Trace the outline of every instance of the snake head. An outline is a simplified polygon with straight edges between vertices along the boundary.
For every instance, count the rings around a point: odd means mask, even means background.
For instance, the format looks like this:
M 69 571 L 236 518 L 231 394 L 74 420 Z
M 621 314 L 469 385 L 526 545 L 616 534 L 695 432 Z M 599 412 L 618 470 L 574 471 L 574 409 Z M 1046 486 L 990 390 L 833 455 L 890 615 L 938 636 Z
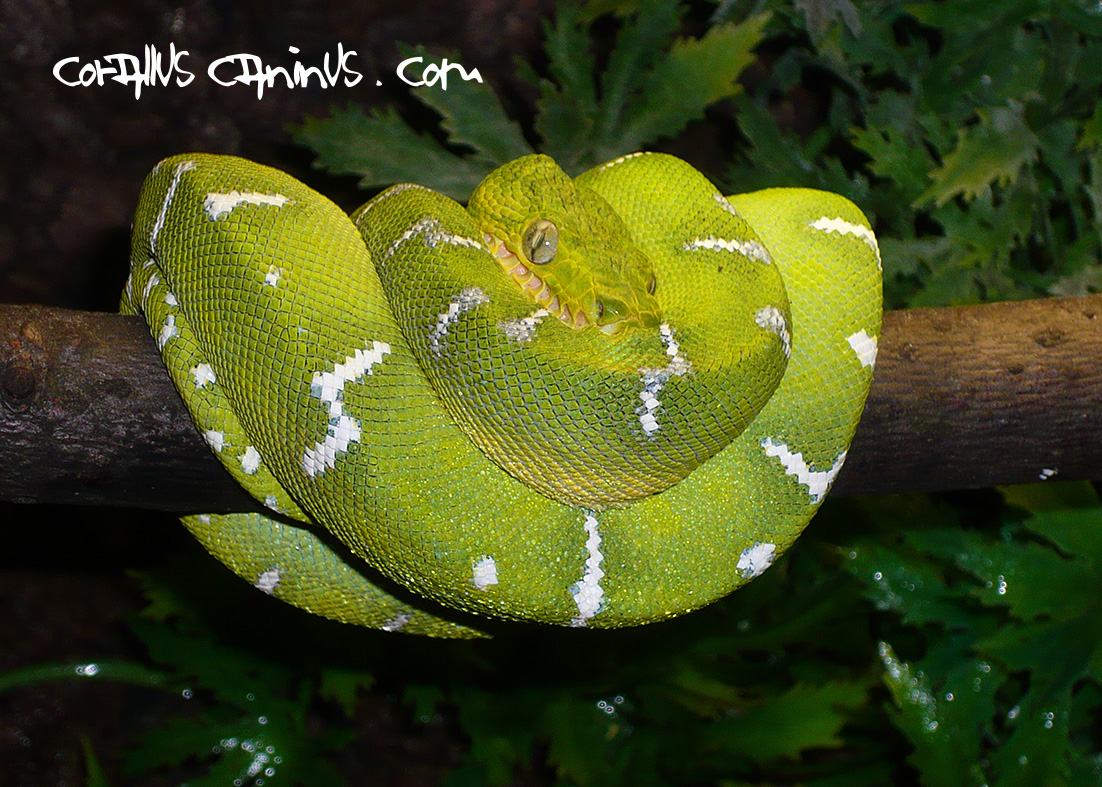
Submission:
M 635 245 L 625 224 L 607 201 L 590 189 L 578 186 L 546 155 L 530 155 L 506 164 L 488 175 L 471 196 L 468 211 L 481 229 L 487 249 L 519 288 L 572 329 L 594 326 L 609 335 L 627 326 L 651 328 L 660 324 L 660 309 L 654 293 L 659 285 L 649 258 Z

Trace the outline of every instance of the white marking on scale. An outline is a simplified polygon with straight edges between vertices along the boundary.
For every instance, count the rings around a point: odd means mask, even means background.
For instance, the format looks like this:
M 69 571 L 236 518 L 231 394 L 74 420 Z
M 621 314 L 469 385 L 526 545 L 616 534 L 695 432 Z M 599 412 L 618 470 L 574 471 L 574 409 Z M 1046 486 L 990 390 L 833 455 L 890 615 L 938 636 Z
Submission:
M 205 440 L 213 450 L 220 453 L 223 449 L 225 442 L 225 437 L 223 432 L 216 430 L 206 430 L 203 435 Z
M 439 221 L 431 216 L 425 216 L 416 222 L 397 239 L 393 243 L 384 255 L 384 259 L 387 259 L 395 253 L 402 244 L 419 235 L 423 235 L 425 245 L 430 248 L 435 248 L 438 244 L 443 243 L 455 246 L 465 246 L 486 251 L 485 245 L 477 240 L 445 231 Z
M 174 338 L 177 334 L 177 329 L 175 323 L 175 315 L 168 315 L 164 324 L 159 334 L 157 341 L 159 349 L 163 350 L 170 339 Z
M 871 229 L 862 225 L 850 222 L 838 217 L 823 216 L 807 225 L 811 228 L 825 232 L 832 232 L 841 235 L 849 235 L 857 237 L 866 243 L 874 252 L 878 264 L 878 268 L 882 268 L 881 256 L 877 241 Z
M 765 437 L 760 443 L 767 456 L 778 457 L 787 475 L 794 476 L 799 483 L 807 487 L 812 504 L 817 504 L 825 497 L 845 461 L 847 452 L 843 451 L 838 455 L 830 469 L 823 471 L 812 470 L 810 466 L 804 459 L 801 453 L 793 452 L 785 443 Z
M 313 477 L 334 466 L 338 456 L 347 451 L 351 443 L 360 441 L 361 433 L 359 421 L 343 413 L 343 393 L 346 382 L 356 382 L 364 376 L 373 374 L 373 370 L 391 351 L 389 344 L 373 340 L 369 346 L 357 350 L 342 363 L 335 364 L 332 372 L 318 372 L 314 374 L 311 387 L 311 395 L 319 398 L 329 411 L 329 422 L 326 438 L 306 449 L 301 465 L 308 476 Z
M 220 193 L 212 192 L 207 194 L 203 203 L 203 209 L 211 220 L 219 220 L 230 214 L 234 209 L 242 205 L 251 205 L 281 207 L 288 204 L 294 204 L 293 200 L 281 194 L 266 194 L 254 191 L 240 192 L 242 191 L 233 190 L 227 193 Z
M 438 315 L 437 323 L 429 336 L 429 343 L 434 354 L 439 357 L 443 351 L 442 342 L 450 326 L 456 323 L 461 315 L 489 302 L 489 296 L 479 287 L 470 286 L 465 288 L 456 296 L 451 299 L 448 309 Z
M 178 302 L 174 294 L 170 292 L 166 292 L 164 298 L 164 302 L 167 306 L 172 307 L 178 307 Z
M 473 583 L 476 588 L 481 591 L 487 590 L 489 586 L 498 584 L 498 579 L 496 563 L 493 557 L 487 555 L 482 557 L 473 567 Z
M 149 242 L 151 251 L 156 257 L 156 245 L 159 234 L 163 228 L 169 208 L 181 178 L 184 173 L 196 168 L 196 163 L 192 161 L 179 162 L 176 168 L 157 217 L 152 228 Z
M 199 389 L 205 388 L 207 384 L 212 384 L 216 382 L 216 378 L 212 367 L 206 363 L 201 363 L 191 369 L 191 373 L 195 381 L 195 387 Z
M 380 626 L 381 630 L 389 632 L 395 632 L 399 631 L 405 627 L 412 617 L 412 613 L 399 613 Z
M 275 288 L 280 280 L 284 272 L 282 269 L 273 264 L 269 266 L 268 272 L 265 274 L 264 285 Z
M 600 547 L 602 539 L 598 529 L 598 520 L 590 513 L 586 513 L 584 526 L 587 537 L 585 544 L 588 553 L 582 579 L 571 587 L 571 592 L 578 610 L 578 615 L 571 620 L 571 627 L 585 627 L 588 620 L 599 612 L 603 600 L 604 592 L 599 583 L 605 574 L 600 565 L 603 559 Z
M 848 337 L 847 341 L 857 356 L 862 366 L 870 368 L 874 366 L 876 360 L 878 348 L 878 341 L 876 336 L 870 336 L 863 328 L 862 330 Z
M 744 578 L 753 579 L 765 571 L 774 561 L 776 554 L 776 544 L 759 541 L 742 551 L 736 566 Z
M 273 494 L 270 494 L 265 497 L 264 505 L 269 509 L 278 513 L 283 513 L 279 506 L 277 497 Z
M 772 260 L 766 248 L 759 241 L 751 240 L 724 239 L 713 236 L 698 238 L 684 244 L 681 250 L 688 251 L 703 250 L 724 251 L 741 254 L 746 257 L 757 260 L 766 264 L 771 264 Z
M 631 159 L 646 155 L 645 150 L 624 155 L 617 158 L 600 166 L 597 171 L 602 171 L 622 163 Z
M 518 342 L 530 342 L 534 336 L 537 327 L 550 313 L 547 309 L 539 308 L 527 317 L 500 321 L 497 326 L 510 340 Z
M 666 353 L 671 359 L 667 366 L 661 369 L 640 369 L 641 381 L 643 387 L 638 396 L 643 404 L 635 410 L 646 437 L 650 437 L 661 428 L 657 420 L 657 411 L 661 405 L 658 395 L 671 376 L 683 376 L 691 371 L 691 363 L 680 352 L 680 345 L 674 338 L 674 331 L 668 323 L 662 323 L 659 327 L 660 338 L 666 346 Z
M 1057 474 L 1058 470 L 1050 468 L 1043 468 L 1039 475 L 1040 480 L 1048 480 Z
M 717 193 L 713 195 L 713 197 L 723 210 L 736 217 L 741 217 L 739 213 L 724 195 Z
M 149 277 L 142 293 L 141 300 L 143 307 L 145 307 L 153 289 L 160 284 L 161 280 L 157 273 L 152 273 Z
M 275 588 L 280 584 L 280 572 L 278 567 L 271 567 L 260 574 L 254 586 L 259 590 L 269 595 L 273 595 Z
M 261 457 L 256 448 L 250 445 L 246 449 L 245 453 L 240 456 L 239 458 L 243 471 L 248 475 L 253 475 L 258 471 L 261 461 Z
M 765 306 L 755 314 L 755 323 L 765 330 L 775 334 L 781 339 L 783 351 L 786 357 L 790 357 L 791 347 L 791 338 L 784 315 L 779 309 L 773 306 Z

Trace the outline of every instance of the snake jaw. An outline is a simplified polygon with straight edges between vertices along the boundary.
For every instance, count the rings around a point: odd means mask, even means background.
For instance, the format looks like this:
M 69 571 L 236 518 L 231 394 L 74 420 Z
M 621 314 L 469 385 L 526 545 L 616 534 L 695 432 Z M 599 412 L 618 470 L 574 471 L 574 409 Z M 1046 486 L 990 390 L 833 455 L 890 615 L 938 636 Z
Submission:
M 530 297 L 560 319 L 563 324 L 575 329 L 582 329 L 591 323 L 585 313 L 580 309 L 572 311 L 568 305 L 562 302 L 545 280 L 524 264 L 516 253 L 510 250 L 504 241 L 483 231 L 483 237 L 487 249 L 514 281 Z M 619 323 L 597 326 L 605 333 L 611 335 L 619 329 Z

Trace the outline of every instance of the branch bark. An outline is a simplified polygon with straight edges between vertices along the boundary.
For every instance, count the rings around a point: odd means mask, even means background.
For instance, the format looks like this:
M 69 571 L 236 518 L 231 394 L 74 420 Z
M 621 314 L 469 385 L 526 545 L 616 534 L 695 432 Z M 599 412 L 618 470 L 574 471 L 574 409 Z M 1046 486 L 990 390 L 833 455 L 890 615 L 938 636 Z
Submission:
M 1102 295 L 956 308 L 918 309 L 885 314 L 875 377 L 865 414 L 833 494 L 857 495 L 973 488 L 1029 482 L 1049 477 L 1072 480 L 1101 478 L 1102 448 Z M 164 370 L 145 325 L 138 317 L 0 304 L 0 500 L 33 503 L 99 504 L 186 512 L 239 510 L 252 504 L 213 457 L 190 420 Z

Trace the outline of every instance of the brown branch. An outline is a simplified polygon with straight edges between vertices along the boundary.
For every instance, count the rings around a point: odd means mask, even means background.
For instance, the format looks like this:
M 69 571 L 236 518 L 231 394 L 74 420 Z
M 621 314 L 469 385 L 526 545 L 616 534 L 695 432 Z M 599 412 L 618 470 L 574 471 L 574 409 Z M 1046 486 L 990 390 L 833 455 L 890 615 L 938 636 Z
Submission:
M 850 495 L 974 488 L 1034 481 L 1047 474 L 1059 479 L 1101 479 L 1102 447 L 1102 295 L 960 308 L 920 309 L 885 314 L 876 374 L 866 412 L 834 493 Z M 236 510 L 250 501 L 220 467 L 194 428 L 164 370 L 146 328 L 139 318 L 29 306 L 0 306 L 0 501 L 97 504 L 183 511 Z

